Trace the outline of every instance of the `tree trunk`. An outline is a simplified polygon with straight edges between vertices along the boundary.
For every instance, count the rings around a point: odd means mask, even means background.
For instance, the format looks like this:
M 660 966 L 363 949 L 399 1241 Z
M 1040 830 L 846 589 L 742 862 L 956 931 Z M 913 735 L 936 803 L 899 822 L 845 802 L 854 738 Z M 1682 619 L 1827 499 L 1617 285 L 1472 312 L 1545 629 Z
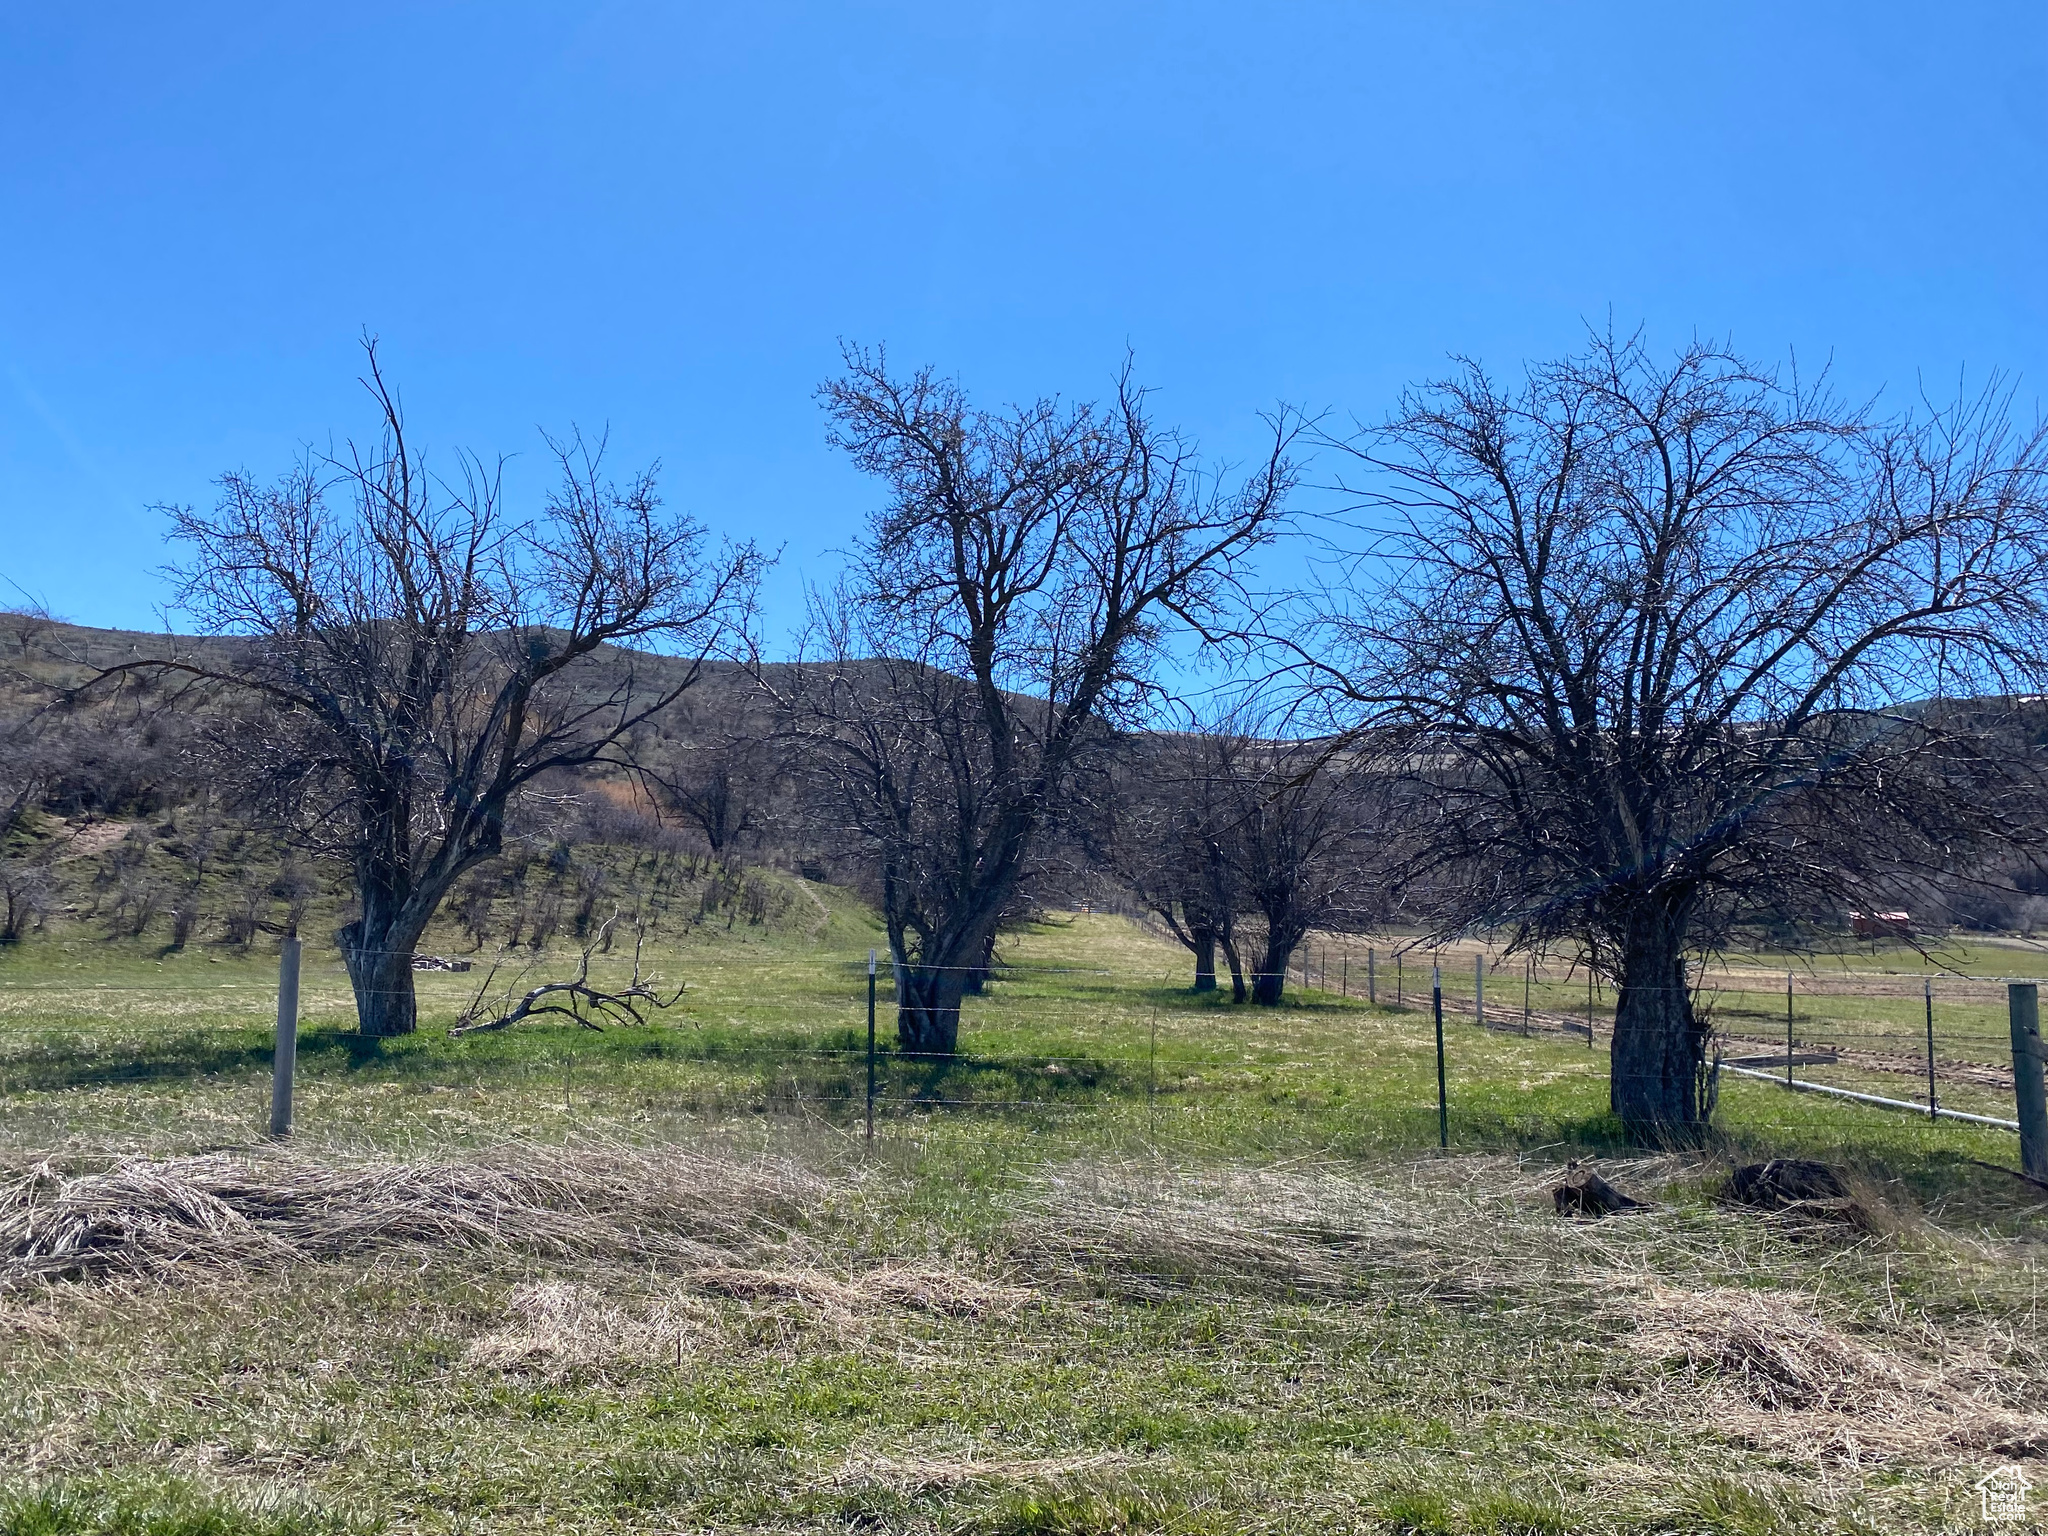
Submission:
M 980 960 L 967 973 L 965 992 L 971 995 L 980 996 L 984 994 L 986 985 L 992 980 L 996 941 L 995 935 L 992 930 L 983 943 Z
M 361 1034 L 384 1038 L 411 1033 L 418 1027 L 412 958 L 423 925 L 392 917 L 378 921 L 368 914 L 347 925 L 337 935 L 354 992 Z
M 1283 937 L 1268 937 L 1259 971 L 1253 977 L 1251 1000 L 1256 1006 L 1277 1006 L 1283 999 L 1287 971 L 1295 943 Z
M 1241 1004 L 1247 1001 L 1248 993 L 1241 961 L 1234 938 L 1229 932 L 1219 933 L 1219 941 L 1227 962 L 1231 978 L 1233 1003 Z
M 1712 1088 L 1705 1069 L 1707 1035 L 1693 1011 L 1685 973 L 1682 921 L 1661 905 L 1631 916 L 1619 940 L 1620 968 L 1610 1071 L 1610 1106 L 1634 1137 L 1653 1145 L 1690 1143 L 1704 1130 L 1712 1109 Z
M 900 1051 L 912 1055 L 949 1057 L 956 1054 L 962 999 L 967 989 L 968 973 L 960 968 L 899 963 L 897 970 L 898 990 L 897 1019 Z
M 1191 931 L 1192 945 L 1195 958 L 1195 969 L 1193 990 L 1198 993 L 1217 991 L 1216 958 L 1216 933 L 1211 927 L 1196 927 Z

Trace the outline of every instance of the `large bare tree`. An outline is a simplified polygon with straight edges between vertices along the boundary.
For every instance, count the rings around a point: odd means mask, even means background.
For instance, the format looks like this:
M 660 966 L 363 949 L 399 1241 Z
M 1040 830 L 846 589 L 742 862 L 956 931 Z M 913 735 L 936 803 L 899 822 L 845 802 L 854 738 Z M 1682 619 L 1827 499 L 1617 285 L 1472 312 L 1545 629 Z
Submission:
M 389 1037 L 414 1030 L 413 949 L 457 879 L 501 850 L 517 799 L 543 776 L 614 758 L 623 740 L 694 685 L 708 656 L 743 640 L 761 559 L 752 545 L 712 549 L 698 523 L 662 514 L 651 470 L 618 484 L 603 473 L 601 444 L 553 443 L 561 479 L 536 516 L 515 517 L 502 506 L 500 467 L 465 457 L 452 481 L 430 474 L 369 344 L 367 383 L 381 424 L 370 444 L 306 460 L 271 484 L 229 473 L 211 513 L 171 506 L 172 536 L 188 553 L 176 569 L 179 605 L 210 633 L 240 638 L 202 658 L 134 661 L 101 676 L 165 671 L 230 690 L 241 702 L 220 746 L 227 771 L 305 843 L 352 869 L 356 912 L 338 934 L 364 1034 Z M 626 645 L 679 653 L 649 656 Z
M 1503 384 L 1474 366 L 1406 397 L 1387 424 L 1345 443 L 1367 474 L 1354 477 L 1370 534 L 1335 622 L 1318 626 L 1300 662 L 1401 770 L 1426 830 L 1411 892 L 1443 931 L 1504 926 L 1524 945 L 1575 937 L 1603 957 L 1619 987 L 1612 1060 L 1612 1110 L 1639 1135 L 1691 1135 L 1712 1113 L 1707 1027 L 1687 987 L 1687 964 L 1742 923 L 1882 901 L 1902 872 L 2031 834 L 2030 757 L 1994 744 L 1998 697 L 2039 687 L 2048 545 L 2048 441 L 2039 425 L 2015 425 L 1998 391 L 1888 421 L 1845 409 L 1824 390 L 1701 343 L 1658 361 L 1636 341 L 1596 336 L 1587 350 Z
M 1169 629 L 1210 623 L 1233 593 L 1245 558 L 1275 533 L 1295 474 L 1287 454 L 1296 423 L 1276 417 L 1269 449 L 1243 479 L 1228 485 L 1203 467 L 1192 444 L 1153 423 L 1127 368 L 1106 405 L 1044 401 L 992 412 L 974 407 L 959 385 L 928 370 L 895 375 L 880 352 L 847 351 L 845 373 L 822 391 L 836 443 L 888 490 L 888 503 L 872 516 L 843 580 L 820 608 L 811 654 L 784 682 L 789 725 L 836 787 L 851 828 L 873 854 L 876 886 L 898 978 L 898 1038 L 906 1051 L 949 1055 L 956 1049 L 961 997 L 985 966 L 997 925 L 1015 908 L 1045 827 L 1071 792 L 1074 776 L 1113 726 L 1146 710 Z

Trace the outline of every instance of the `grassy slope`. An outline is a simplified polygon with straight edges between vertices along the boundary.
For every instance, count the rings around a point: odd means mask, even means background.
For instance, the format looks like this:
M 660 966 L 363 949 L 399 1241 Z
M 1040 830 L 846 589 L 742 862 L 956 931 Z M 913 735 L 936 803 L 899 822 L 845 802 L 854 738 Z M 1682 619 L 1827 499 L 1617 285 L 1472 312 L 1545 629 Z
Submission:
M 1711 1367 L 1629 1347 L 1652 1297 L 1761 1289 L 1920 1369 L 1949 1355 L 1996 1360 L 2001 1393 L 2041 1408 L 2035 1216 L 2018 1181 L 1969 1161 L 2010 1161 L 2011 1137 L 1730 1085 L 1722 1121 L 1735 1151 L 1823 1150 L 1858 1167 L 1902 1217 L 1888 1236 L 1846 1240 L 1757 1223 L 1707 1201 L 1702 1165 L 1669 1161 L 1633 1171 L 1665 1208 L 1582 1234 L 1542 1212 L 1545 1169 L 1610 1143 L 1600 1054 L 1449 1022 L 1452 1157 L 1437 1155 L 1434 1060 L 1427 1017 L 1318 994 L 1257 1015 L 1181 991 L 1181 958 L 1120 919 L 1076 916 L 1019 938 L 1011 977 L 968 1006 L 969 1061 L 946 1069 L 884 1058 L 880 1144 L 865 1156 L 858 1135 L 868 920 L 842 895 L 824 891 L 777 929 L 712 928 L 663 946 L 658 969 L 690 985 L 680 1008 L 642 1030 L 445 1037 L 474 978 L 423 976 L 424 1032 L 379 1048 L 349 1038 L 346 990 L 330 954 L 309 959 L 299 1144 L 318 1155 L 462 1156 L 521 1138 L 689 1145 L 793 1158 L 823 1174 L 830 1194 L 807 1222 L 746 1257 L 758 1269 L 853 1279 L 883 1263 L 1009 1288 L 1010 1303 L 976 1313 L 721 1291 L 674 1269 L 453 1252 L 18 1292 L 5 1302 L 0 1427 L 13 1502 L 2 1530 L 578 1529 L 1403 1530 L 1458 1531 L 1936 1529 L 1960 1517 L 1977 1451 L 1854 1450 L 1854 1425 L 1759 1415 Z M 63 932 L 0 959 L 0 1128 L 10 1164 L 248 1146 L 263 1121 L 272 961 L 194 949 L 173 958 Z M 1135 1231 L 1165 1253 L 1213 1207 L 1146 1202 L 1255 1175 L 1251 1227 L 1283 1251 L 1334 1243 L 1336 1286 L 1276 1284 L 1216 1253 L 1160 1285 L 1118 1243 Z M 1116 1263 L 1045 1244 L 1113 1206 Z M 525 1326 L 553 1341 L 517 1360 L 480 1346 Z M 1259 1201 L 1308 1203 L 1311 1226 Z

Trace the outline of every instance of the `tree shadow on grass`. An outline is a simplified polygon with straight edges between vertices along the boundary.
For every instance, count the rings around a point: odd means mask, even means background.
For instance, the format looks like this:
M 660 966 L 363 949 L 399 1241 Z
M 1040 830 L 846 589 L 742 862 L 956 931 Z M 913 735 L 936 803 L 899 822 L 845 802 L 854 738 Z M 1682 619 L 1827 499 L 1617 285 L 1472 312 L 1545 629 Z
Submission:
M 112 1051 L 81 1039 L 37 1046 L 0 1062 L 0 1079 L 10 1091 L 52 1092 L 84 1087 L 162 1083 L 270 1072 L 274 1044 L 269 1030 L 227 1032 L 215 1030 L 165 1035 Z M 349 1070 L 394 1064 L 389 1042 L 343 1029 L 302 1029 L 297 1050 L 302 1073 L 335 1068 Z
M 1086 1055 L 1016 1055 L 997 1057 L 964 1053 L 948 1058 L 918 1058 L 890 1052 L 877 1055 L 877 1096 L 917 1106 L 1006 1107 L 1083 1104 L 1097 1100 L 1142 1097 L 1148 1088 L 1144 1072 L 1132 1072 L 1128 1064 Z

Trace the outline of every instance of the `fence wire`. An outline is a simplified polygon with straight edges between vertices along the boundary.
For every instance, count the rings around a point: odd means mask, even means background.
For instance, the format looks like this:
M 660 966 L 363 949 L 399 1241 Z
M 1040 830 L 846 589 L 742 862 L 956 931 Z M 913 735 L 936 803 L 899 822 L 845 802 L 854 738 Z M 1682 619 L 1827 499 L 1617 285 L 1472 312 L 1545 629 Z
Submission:
M 667 1021 L 701 1037 L 681 1054 L 711 1063 L 746 1063 L 760 1081 L 695 1089 L 704 1102 L 763 1102 L 777 1110 L 891 1118 L 937 1111 L 1074 1114 L 1109 1100 L 1186 1103 L 1246 1090 L 1243 1075 L 1274 1078 L 1259 1091 L 1285 1098 L 1287 1075 L 1311 1068 L 1334 1074 L 1382 1071 L 1385 1046 L 1427 1047 L 1433 984 L 1441 988 L 1451 1080 L 1499 1067 L 1457 1034 L 1460 1027 L 1582 1049 L 1585 1075 L 1604 1079 L 1615 1010 L 1611 987 L 1583 966 L 1502 961 L 1467 951 L 1390 953 L 1338 943 L 1307 946 L 1288 973 L 1287 1008 L 1187 1007 L 1187 975 L 1134 975 L 1106 967 L 997 965 L 985 996 L 971 997 L 958 1053 L 898 1049 L 892 979 L 886 962 L 877 975 L 875 1051 L 867 1048 L 867 957 L 814 961 L 801 988 L 786 987 L 794 962 L 786 956 L 663 957 L 686 991 Z M 1777 972 L 1730 964 L 1701 971 L 1690 987 L 1726 1079 L 1836 1097 L 1874 1113 L 1907 1110 L 1978 1125 L 2011 1127 L 2015 1092 L 2004 978 L 1859 970 Z M 241 978 L 220 982 L 79 978 L 0 979 L 0 1020 L 37 1026 L 135 1016 L 138 997 L 162 997 L 166 1023 L 220 1010 L 258 1020 L 275 1000 L 275 983 Z M 353 994 L 338 958 L 306 965 L 300 1014 L 331 1029 L 353 1015 Z M 421 970 L 413 977 L 425 1003 L 441 1010 L 491 978 L 491 956 L 478 956 L 471 971 Z M 106 1040 L 96 1080 L 114 1083 L 163 1075 L 145 1039 Z M 0 1092 L 32 1091 L 47 1075 L 17 1051 L 0 1055 Z M 517 988 L 541 961 L 500 957 L 496 985 Z M 592 975 L 627 973 L 628 954 L 595 959 Z M 1762 1120 L 1794 1128 L 1806 1120 L 1788 1106 Z M 768 1005 L 757 982 L 772 974 L 785 988 Z M 1426 1123 L 1441 1107 L 1423 1101 L 1411 1113 Z

